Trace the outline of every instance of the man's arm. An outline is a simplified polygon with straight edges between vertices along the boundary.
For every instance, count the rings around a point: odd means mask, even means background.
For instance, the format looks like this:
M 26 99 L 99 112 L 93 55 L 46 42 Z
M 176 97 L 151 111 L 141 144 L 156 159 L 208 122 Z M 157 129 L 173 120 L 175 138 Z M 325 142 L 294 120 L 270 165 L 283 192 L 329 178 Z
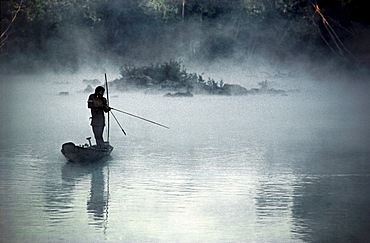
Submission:
M 102 108 L 105 112 L 109 112 L 111 108 L 107 106 L 106 102 L 107 102 L 105 98 L 104 97 L 100 99 L 96 98 L 94 94 L 93 94 L 89 96 L 88 103 L 88 108 Z
M 88 108 L 91 108 L 89 109 L 94 108 L 94 96 L 95 95 L 91 94 L 88 99 L 87 104 L 88 102 Z
M 105 113 L 106 111 L 106 113 L 110 111 L 112 109 L 107 105 L 107 101 L 106 98 L 103 97 L 102 100 L 102 107 L 104 111 Z

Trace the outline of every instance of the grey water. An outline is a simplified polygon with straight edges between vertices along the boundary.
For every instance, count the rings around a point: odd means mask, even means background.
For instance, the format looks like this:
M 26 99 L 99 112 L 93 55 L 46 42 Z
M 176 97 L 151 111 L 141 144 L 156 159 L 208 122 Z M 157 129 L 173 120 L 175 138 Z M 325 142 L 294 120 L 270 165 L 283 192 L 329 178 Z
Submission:
M 86 102 L 88 94 L 83 92 L 82 78 L 63 78 L 51 75 L 43 77 L 2 77 L 1 101 L 0 182 L 0 235 L 1 242 L 363 242 L 370 240 L 370 119 L 368 90 L 349 85 L 342 87 L 330 86 L 308 89 L 286 95 L 252 95 L 236 97 L 214 96 L 196 96 L 192 98 L 166 98 L 159 95 L 151 95 L 111 92 L 110 105 L 171 127 L 167 129 L 118 113 L 114 113 L 126 132 L 126 137 L 114 120 L 110 118 L 110 142 L 114 147 L 111 156 L 102 162 L 88 165 L 70 164 L 60 153 L 61 145 L 69 140 L 84 145 L 86 137 L 92 136 Z M 68 91 L 70 95 L 57 95 L 62 91 Z

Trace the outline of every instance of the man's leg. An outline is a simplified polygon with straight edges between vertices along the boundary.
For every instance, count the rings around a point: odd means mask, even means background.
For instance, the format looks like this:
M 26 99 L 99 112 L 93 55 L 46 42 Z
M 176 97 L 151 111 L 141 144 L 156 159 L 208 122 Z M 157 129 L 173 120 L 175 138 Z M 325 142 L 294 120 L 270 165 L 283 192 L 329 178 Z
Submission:
M 92 126 L 93 131 L 96 142 L 97 145 L 100 146 L 104 146 L 103 134 L 104 126 Z

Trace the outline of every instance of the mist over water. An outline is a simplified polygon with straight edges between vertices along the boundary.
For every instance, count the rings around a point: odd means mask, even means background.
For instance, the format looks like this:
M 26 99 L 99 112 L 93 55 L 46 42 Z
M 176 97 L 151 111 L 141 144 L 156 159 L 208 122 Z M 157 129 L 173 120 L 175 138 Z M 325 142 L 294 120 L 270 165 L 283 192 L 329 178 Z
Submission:
M 2 1 L 0 57 L 0 133 L 0 242 L 298 242 L 367 242 L 370 237 L 370 184 L 369 39 L 368 16 L 362 1 L 282 1 L 227 1 L 181 1 L 159 1 L 91 1 Z M 166 129 L 114 111 L 127 136 L 110 116 L 110 142 L 114 149 L 110 157 L 100 163 L 85 165 L 68 163 L 59 150 L 64 142 L 86 144 L 86 137 L 93 137 L 90 125 L 85 79 L 103 79 L 106 72 L 110 81 L 120 77 L 121 65 L 157 65 L 171 60 L 180 61 L 189 72 L 229 84 L 238 84 L 248 89 L 259 88 L 259 83 L 266 81 L 269 88 L 285 90 L 284 95 L 209 96 L 197 95 L 191 98 L 168 98 L 158 95 L 110 90 L 110 106 L 135 114 L 170 127 Z
M 266 79 L 276 88 L 301 90 L 288 96 L 274 95 L 222 96 L 196 96 L 192 98 L 166 98 L 159 95 L 110 91 L 110 105 L 169 126 L 170 130 L 118 113 L 114 113 L 126 132 L 126 137 L 111 117 L 110 141 L 114 148 L 111 157 L 100 164 L 84 165 L 68 164 L 60 152 L 62 143 L 69 141 L 84 145 L 86 137 L 92 136 L 87 105 L 88 93 L 82 93 L 86 85 L 81 80 L 98 78 L 103 81 L 104 73 L 82 72 L 76 75 L 2 76 L 1 102 L 1 142 L 0 159 L 2 166 L 0 174 L 1 238 L 3 242 L 46 241 L 67 242 L 135 241 L 184 242 L 204 241 L 223 242 L 280 242 L 321 241 L 338 242 L 365 241 L 369 238 L 370 148 L 369 134 L 370 124 L 368 85 L 361 83 L 319 83 L 304 76 L 286 77 L 275 76 L 271 69 L 240 72 L 210 69 L 206 72 L 229 83 L 237 83 L 249 88 L 256 87 L 257 83 Z M 109 81 L 118 78 L 118 73 L 108 74 Z M 69 92 L 68 96 L 58 95 L 59 92 Z

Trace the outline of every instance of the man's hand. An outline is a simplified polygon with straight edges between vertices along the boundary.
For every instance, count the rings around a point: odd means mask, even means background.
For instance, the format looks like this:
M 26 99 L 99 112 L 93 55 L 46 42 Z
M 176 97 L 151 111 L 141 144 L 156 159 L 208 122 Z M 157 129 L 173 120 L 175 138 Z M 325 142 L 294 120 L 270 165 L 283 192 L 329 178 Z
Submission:
M 109 106 L 105 105 L 103 105 L 103 109 L 105 112 L 109 112 L 111 109 Z

